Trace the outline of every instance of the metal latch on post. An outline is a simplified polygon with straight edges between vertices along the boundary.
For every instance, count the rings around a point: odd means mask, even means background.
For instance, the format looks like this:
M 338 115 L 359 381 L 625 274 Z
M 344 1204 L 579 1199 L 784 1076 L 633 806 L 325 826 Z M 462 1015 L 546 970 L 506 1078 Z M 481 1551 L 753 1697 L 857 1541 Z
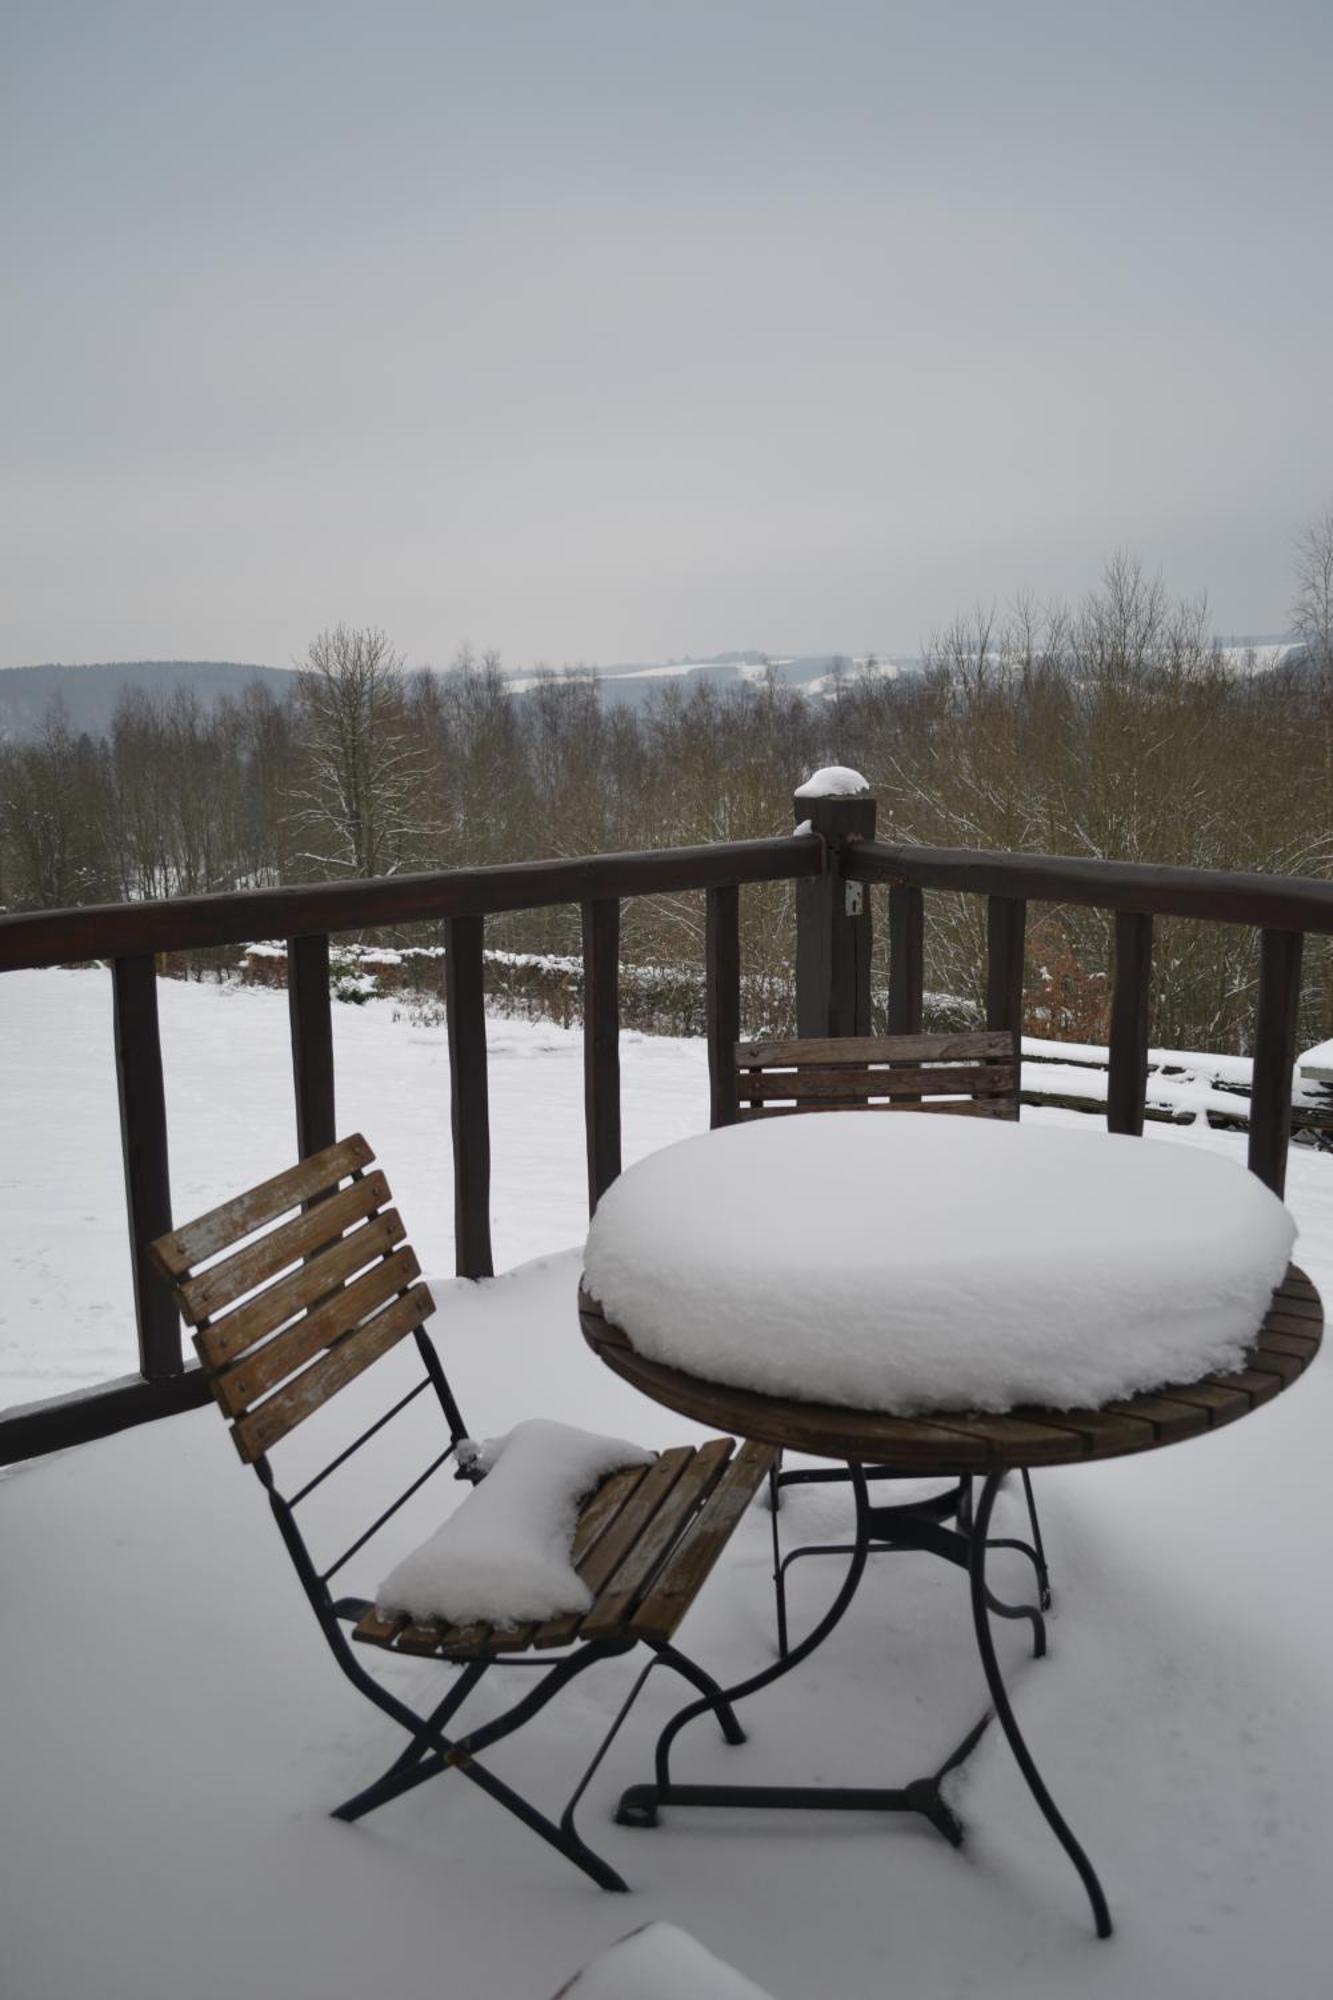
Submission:
M 847 880 L 844 885 L 845 902 L 844 907 L 846 917 L 858 917 L 863 914 L 864 904 L 864 885 L 859 881 Z

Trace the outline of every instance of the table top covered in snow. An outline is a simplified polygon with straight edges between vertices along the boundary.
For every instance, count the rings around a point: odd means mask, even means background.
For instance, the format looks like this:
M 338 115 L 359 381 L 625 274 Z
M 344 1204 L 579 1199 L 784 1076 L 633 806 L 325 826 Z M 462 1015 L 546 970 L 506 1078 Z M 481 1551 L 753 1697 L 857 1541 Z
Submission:
M 1235 1420 L 1302 1373 L 1319 1346 L 1323 1312 L 1313 1286 L 1287 1262 L 1295 1231 L 1281 1202 L 1244 1170 L 1203 1151 L 1121 1137 L 905 1113 L 828 1113 L 728 1128 L 670 1147 L 635 1166 L 604 1195 L 588 1239 L 581 1304 L 585 1335 L 609 1366 L 670 1407 L 767 1442 L 834 1455 L 951 1469 L 1045 1463 L 1144 1449 Z

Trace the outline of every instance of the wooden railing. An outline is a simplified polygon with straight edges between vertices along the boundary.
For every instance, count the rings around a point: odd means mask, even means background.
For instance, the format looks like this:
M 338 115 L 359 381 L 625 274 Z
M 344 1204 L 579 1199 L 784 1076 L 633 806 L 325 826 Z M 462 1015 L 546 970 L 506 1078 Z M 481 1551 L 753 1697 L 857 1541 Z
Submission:
M 157 1003 L 156 954 L 278 937 L 287 940 L 289 1009 L 297 1146 L 302 1157 L 333 1141 L 337 1129 L 329 971 L 330 933 L 427 921 L 443 923 L 454 1173 L 456 1269 L 464 1277 L 491 1276 L 490 1141 L 482 970 L 485 917 L 570 902 L 583 909 L 585 1102 L 590 1207 L 620 1171 L 619 921 L 622 898 L 704 890 L 707 910 L 707 1019 L 714 1101 L 739 1030 L 739 889 L 743 884 L 816 877 L 825 865 L 825 845 L 809 835 L 762 840 L 59 911 L 0 918 L 0 972 L 104 959 L 111 965 L 114 1040 L 140 1371 L 113 1384 L 0 1415 L 0 1464 L 79 1442 L 207 1400 L 201 1375 L 183 1356 L 177 1310 L 147 1261 L 147 1246 L 172 1226 L 168 1135 Z
M 1303 933 L 1333 931 L 1333 883 L 1027 855 L 896 845 L 875 840 L 875 801 L 864 797 L 797 801 L 813 830 L 794 837 L 0 917 L 0 971 L 103 959 L 111 961 L 115 1051 L 140 1361 L 139 1372 L 119 1382 L 0 1416 L 0 1464 L 80 1441 L 206 1400 L 201 1375 L 184 1361 L 176 1312 L 148 1265 L 145 1246 L 172 1226 L 169 1155 L 156 991 L 156 953 L 286 938 L 296 1138 L 303 1157 L 337 1135 L 328 955 L 330 933 L 427 921 L 444 924 L 457 1272 L 471 1278 L 491 1275 L 489 1118 L 482 968 L 486 916 L 571 902 L 582 907 L 586 1153 L 590 1209 L 620 1170 L 619 923 L 624 898 L 696 889 L 706 892 L 706 1012 L 712 1123 L 725 1117 L 733 1046 L 740 1036 L 740 890 L 745 884 L 789 879 L 797 884 L 797 1030 L 820 1036 L 871 1032 L 872 886 L 888 885 L 889 1032 L 913 1032 L 922 1027 L 925 889 L 960 891 L 987 897 L 987 1026 L 1020 1034 L 1026 913 L 1029 901 L 1077 902 L 1115 913 L 1107 1122 L 1113 1132 L 1141 1133 L 1144 1121 L 1153 917 L 1165 914 L 1257 927 L 1262 943 L 1248 1162 L 1276 1192 L 1284 1187 Z

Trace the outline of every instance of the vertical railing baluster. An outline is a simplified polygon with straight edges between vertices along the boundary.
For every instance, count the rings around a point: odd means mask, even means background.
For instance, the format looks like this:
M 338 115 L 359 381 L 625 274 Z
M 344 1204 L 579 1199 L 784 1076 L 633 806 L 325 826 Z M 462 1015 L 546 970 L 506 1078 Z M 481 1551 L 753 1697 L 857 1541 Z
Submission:
M 582 927 L 584 986 L 584 1053 L 585 1119 L 589 1209 L 592 1214 L 602 1194 L 621 1172 L 621 1113 L 619 1043 L 619 953 L 620 907 L 618 899 L 598 899 L 582 904 Z
M 737 1121 L 737 1085 L 734 1048 L 740 1037 L 740 983 L 739 888 L 733 884 L 709 889 L 706 893 L 706 1021 L 710 1092 L 710 1127 L 720 1127 Z
M 1120 910 L 1115 917 L 1107 1099 L 1107 1127 L 1110 1132 L 1142 1136 L 1145 1116 L 1149 1042 L 1149 1011 L 1153 921 L 1147 913 Z
M 446 919 L 446 1007 L 451 1079 L 451 1123 L 453 1150 L 456 1269 L 459 1276 L 478 1278 L 494 1275 L 490 1225 L 490 1148 L 486 1035 L 483 980 L 483 920 L 479 915 Z
M 888 900 L 889 961 L 888 1030 L 890 1034 L 913 1034 L 921 1032 L 923 1017 L 924 965 L 924 898 L 921 889 L 910 885 L 891 885 Z
M 1017 1116 L 1021 1079 L 1026 904 L 1024 899 L 989 896 L 987 904 L 986 1028 L 1011 1035 L 1015 1079 L 1013 1116 Z
M 1248 1165 L 1278 1196 L 1284 1192 L 1287 1150 L 1291 1127 L 1292 1089 L 1298 1028 L 1303 937 L 1300 933 L 1266 929 L 1261 932 L 1261 957 L 1251 1097 Z
M 288 940 L 288 993 L 298 1152 L 303 1159 L 334 1143 L 336 1136 L 334 1069 L 329 979 L 329 941 L 327 935 L 311 934 Z
M 134 1298 L 142 1375 L 150 1379 L 181 1373 L 183 1365 L 179 1316 L 170 1294 L 148 1263 L 147 1246 L 172 1227 L 166 1111 L 158 1015 L 155 957 L 148 954 L 115 958 L 112 963 L 114 1042 Z

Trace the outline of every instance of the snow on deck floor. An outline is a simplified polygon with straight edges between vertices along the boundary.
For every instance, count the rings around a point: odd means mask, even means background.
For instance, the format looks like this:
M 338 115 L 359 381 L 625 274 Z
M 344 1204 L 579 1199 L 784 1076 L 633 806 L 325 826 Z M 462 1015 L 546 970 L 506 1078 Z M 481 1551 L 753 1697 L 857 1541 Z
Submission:
M 588 1793 L 580 1825 L 636 1888 L 630 1898 L 603 1895 L 456 1775 L 437 1780 L 353 1829 L 329 1820 L 328 1808 L 381 1769 L 402 1738 L 344 1682 L 322 1644 L 263 1502 L 211 1410 L 143 1429 L 9 1474 L 0 1484 L 0 1567 L 7 1609 L 0 1690 L 0 1991 L 7 2000 L 217 2000 L 394 1995 L 540 2000 L 612 1939 L 654 1917 L 676 1923 L 782 2000 L 1190 1996 L 1319 1991 L 1333 1952 L 1327 1871 L 1333 1768 L 1324 1462 L 1333 1397 L 1323 1363 L 1276 1404 L 1218 1435 L 1133 1460 L 1045 1471 L 1037 1481 L 1058 1596 L 1049 1661 L 1017 1670 L 1017 1703 L 1040 1764 L 1102 1875 L 1119 1929 L 1109 1945 L 1094 1941 L 1079 1884 L 1039 1818 L 999 1737 L 983 1742 L 958 1787 L 969 1843 L 958 1855 L 916 1820 L 670 1813 L 653 1833 L 610 1823 L 617 1791 L 646 1774 L 654 1730 L 679 1698 L 658 1674 Z M 127 1366 L 128 1321 L 105 973 L 56 973 L 0 979 L 0 1091 L 21 1144 L 7 1149 L 0 1260 L 10 1393 L 29 1395 Z M 960 1575 L 923 1557 L 878 1559 L 860 1601 L 820 1656 L 746 1709 L 751 1742 L 730 1752 L 701 1724 L 683 1740 L 682 1776 L 899 1782 L 938 1763 L 984 1705 Z M 536 1412 L 661 1445 L 692 1430 L 603 1371 L 580 1342 L 573 1305 L 578 1253 L 564 1251 L 482 1287 L 437 1282 L 439 1338 L 469 1422 L 484 1431 Z M 283 996 L 162 988 L 178 1208 L 186 1213 L 285 1162 L 291 1144 Z M 579 1041 L 550 1028 L 492 1024 L 498 1258 L 553 1252 L 583 1227 Z M 336 1013 L 343 1127 L 362 1126 L 380 1151 L 431 1280 L 448 1268 L 447 1066 L 440 1034 L 392 1022 L 388 1006 Z M 686 1645 L 724 1678 L 742 1676 L 771 1655 L 766 1514 L 753 1510 L 683 1633 Z M 546 1803 L 562 1798 L 631 1667 L 619 1660 L 589 1673 L 493 1760 Z M 705 1066 L 698 1046 L 625 1039 L 627 1159 L 703 1124 Z M 1296 1255 L 1333 1296 L 1333 1159 L 1295 1152 L 1289 1193 L 1304 1233 Z M 834 1586 L 836 1564 L 811 1560 L 792 1572 L 798 1606 L 811 1617 Z M 837 1494 L 794 1494 L 788 1520 L 822 1531 L 844 1516 Z M 1161 1128 L 1149 1140 L 1239 1149 L 1230 1135 Z M 429 1687 L 441 1669 L 403 1663 L 406 1681 Z

